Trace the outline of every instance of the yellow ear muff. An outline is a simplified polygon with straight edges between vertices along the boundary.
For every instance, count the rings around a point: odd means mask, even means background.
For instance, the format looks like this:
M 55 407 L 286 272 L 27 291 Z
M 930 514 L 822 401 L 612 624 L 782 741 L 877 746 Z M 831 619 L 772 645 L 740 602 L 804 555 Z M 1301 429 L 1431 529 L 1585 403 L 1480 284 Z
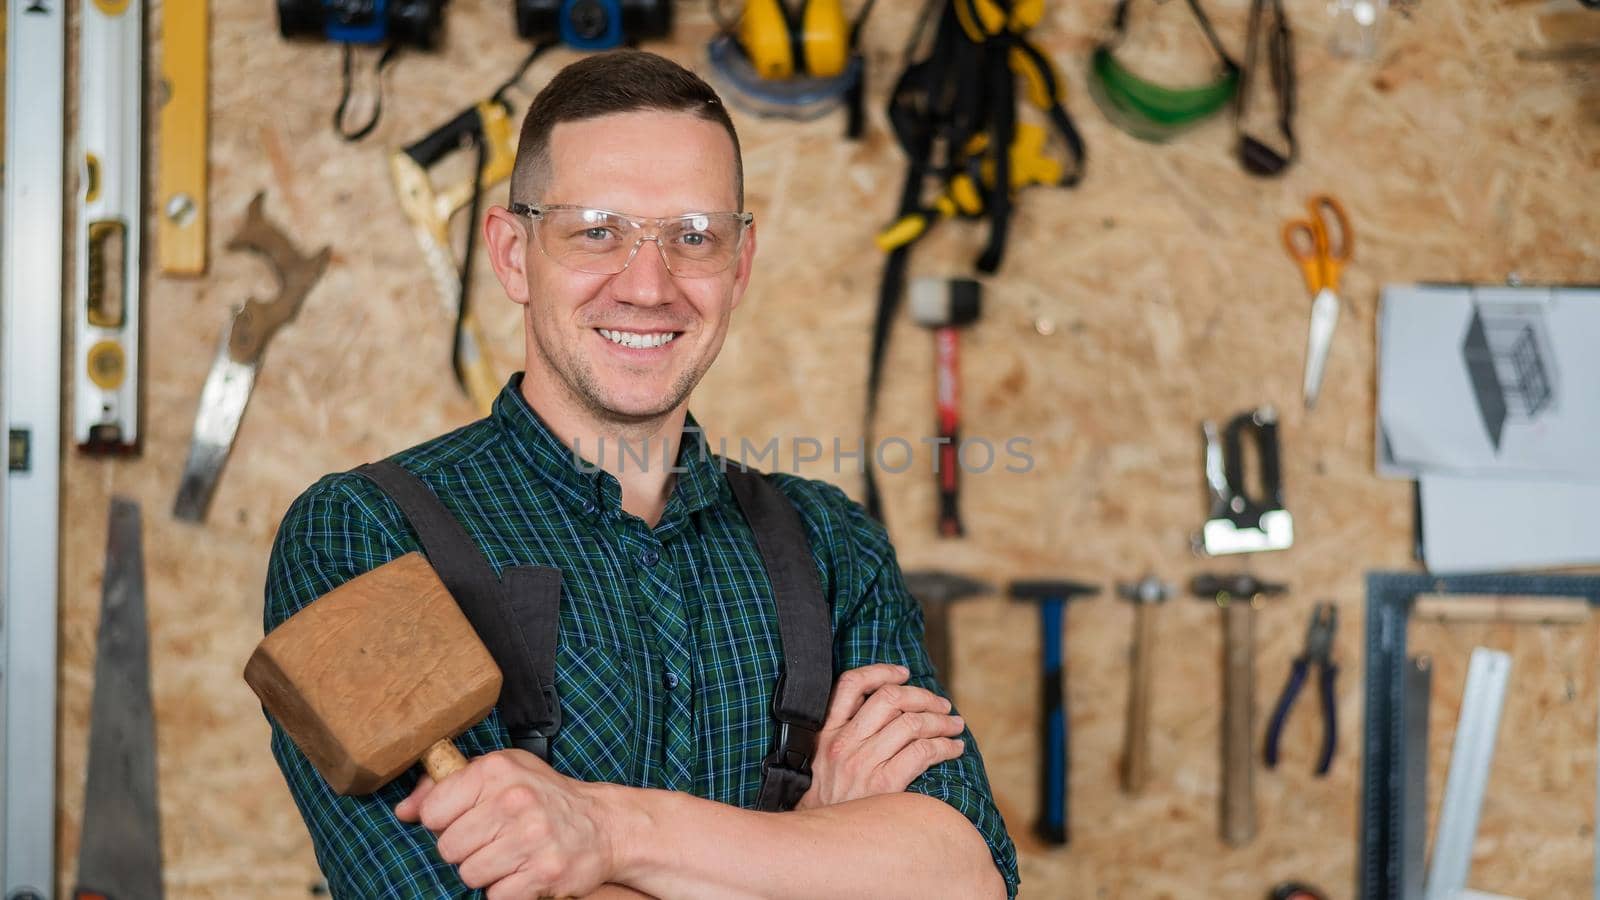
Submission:
M 788 24 L 779 0 L 747 0 L 739 24 L 739 41 L 752 65 L 762 78 L 780 80 L 792 77 L 796 67 Z
M 812 76 L 826 78 L 840 75 L 845 70 L 849 56 L 849 37 L 850 27 L 843 10 L 841 0 L 807 0 L 800 23 L 805 69 Z

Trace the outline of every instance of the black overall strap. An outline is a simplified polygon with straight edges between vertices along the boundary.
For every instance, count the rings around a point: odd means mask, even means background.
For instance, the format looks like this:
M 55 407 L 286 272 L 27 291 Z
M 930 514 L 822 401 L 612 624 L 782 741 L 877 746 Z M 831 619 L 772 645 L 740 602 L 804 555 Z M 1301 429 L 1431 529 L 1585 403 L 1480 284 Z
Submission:
M 375 484 L 397 504 L 416 533 L 431 564 L 502 671 L 503 685 L 498 704 L 514 745 L 548 760 L 548 742 L 560 725 L 558 704 L 554 687 L 559 598 L 559 571 L 554 569 L 507 569 L 508 575 L 555 575 L 555 590 L 509 591 L 464 529 L 428 486 L 406 469 L 388 459 L 356 468 L 355 472 Z
M 771 583 L 777 609 L 783 658 L 771 711 L 780 724 L 774 749 L 764 762 L 757 808 L 764 811 L 791 810 L 811 784 L 811 761 L 816 751 L 817 735 L 824 723 L 833 680 L 832 633 L 829 611 L 819 583 L 800 518 L 793 506 L 761 473 L 733 469 L 725 474 L 739 505 L 753 531 Z

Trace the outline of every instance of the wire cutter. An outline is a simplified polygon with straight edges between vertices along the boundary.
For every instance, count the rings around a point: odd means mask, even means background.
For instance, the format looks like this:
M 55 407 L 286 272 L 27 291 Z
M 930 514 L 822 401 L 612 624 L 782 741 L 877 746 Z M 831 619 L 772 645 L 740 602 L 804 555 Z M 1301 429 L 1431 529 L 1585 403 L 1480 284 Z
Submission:
M 1289 678 L 1277 703 L 1271 719 L 1265 742 L 1265 764 L 1270 769 L 1276 767 L 1280 740 L 1284 725 L 1296 698 L 1306 679 L 1309 669 L 1314 665 L 1319 669 L 1318 682 L 1324 729 L 1321 749 L 1315 774 L 1322 777 L 1328 772 L 1336 745 L 1337 733 L 1335 698 L 1335 678 L 1339 668 L 1331 662 L 1331 648 L 1337 629 L 1337 609 L 1332 603 L 1318 603 L 1313 610 L 1303 652 L 1294 659 Z
M 1300 266 L 1308 291 L 1313 297 L 1303 389 L 1305 408 L 1310 409 L 1315 406 L 1340 310 L 1339 285 L 1343 268 L 1350 258 L 1354 236 L 1348 217 L 1339 201 L 1330 195 L 1320 194 L 1311 197 L 1307 204 L 1308 218 L 1285 221 L 1282 231 L 1283 242 L 1291 258 Z

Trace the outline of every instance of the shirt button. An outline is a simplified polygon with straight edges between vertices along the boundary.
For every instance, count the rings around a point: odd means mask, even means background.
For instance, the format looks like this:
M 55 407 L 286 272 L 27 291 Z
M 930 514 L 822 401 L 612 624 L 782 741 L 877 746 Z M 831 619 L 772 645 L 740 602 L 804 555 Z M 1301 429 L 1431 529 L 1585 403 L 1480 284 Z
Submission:
M 674 690 L 679 684 L 679 677 L 674 673 L 669 671 L 664 674 L 663 682 L 667 690 Z
M 598 511 L 598 507 L 593 502 L 584 504 L 583 512 L 587 515 L 593 515 Z
M 646 567 L 654 567 L 659 561 L 659 555 L 654 549 L 646 549 L 639 554 L 639 562 Z

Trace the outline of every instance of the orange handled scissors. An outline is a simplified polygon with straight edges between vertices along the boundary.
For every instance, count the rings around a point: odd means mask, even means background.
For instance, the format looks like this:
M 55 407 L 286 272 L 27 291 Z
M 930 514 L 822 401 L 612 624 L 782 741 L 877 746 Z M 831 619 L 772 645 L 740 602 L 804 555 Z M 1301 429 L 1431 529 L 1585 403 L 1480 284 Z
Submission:
M 1317 194 L 1307 201 L 1309 218 L 1285 221 L 1282 231 L 1283 242 L 1289 254 L 1301 267 L 1308 291 L 1313 297 L 1303 389 L 1306 409 L 1313 408 L 1319 391 L 1340 309 L 1338 289 L 1343 267 L 1351 257 L 1353 232 L 1343 206 L 1331 195 Z

